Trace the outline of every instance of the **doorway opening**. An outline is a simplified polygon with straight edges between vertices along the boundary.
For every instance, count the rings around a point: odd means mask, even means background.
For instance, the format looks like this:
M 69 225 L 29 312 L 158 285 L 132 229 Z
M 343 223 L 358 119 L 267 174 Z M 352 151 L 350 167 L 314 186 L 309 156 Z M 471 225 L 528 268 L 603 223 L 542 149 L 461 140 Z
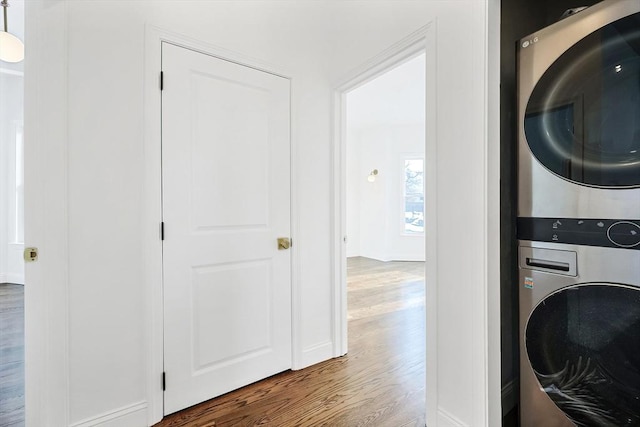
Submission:
M 346 259 L 347 318 L 349 340 L 348 351 L 349 357 L 375 358 L 384 366 L 377 374 L 393 378 L 385 379 L 411 395 L 411 403 L 402 410 L 407 421 L 425 423 L 425 313 L 424 153 L 425 147 L 425 53 L 419 52 L 388 68 L 379 76 L 346 93 L 345 104 L 345 169 Z
M 392 348 L 387 360 L 396 364 L 404 353 L 413 353 L 413 362 L 418 370 L 404 375 L 413 398 L 420 403 L 414 410 L 426 419 L 437 412 L 435 397 L 438 361 L 435 347 L 425 345 L 436 336 L 437 266 L 435 249 L 437 222 L 435 206 L 436 192 L 436 102 L 437 96 L 435 42 L 433 21 L 424 26 L 355 69 L 335 86 L 334 96 L 333 205 L 334 326 L 335 356 L 348 354 L 352 358 L 360 340 L 373 348 L 386 344 Z M 377 131 L 357 132 L 358 121 L 365 122 L 353 110 L 359 103 L 371 109 L 377 104 L 380 110 Z M 380 93 L 365 96 L 358 93 L 366 90 L 367 86 L 388 86 L 395 101 L 383 99 Z M 358 330 L 356 317 L 371 315 L 371 328 Z M 371 331 L 394 328 L 399 328 L 377 342 Z M 419 81 L 412 87 L 408 82 L 411 70 Z M 375 149 L 363 150 L 357 145 L 366 146 L 372 144 Z M 415 146 L 407 142 L 410 137 L 416 139 Z M 372 295 L 367 295 L 366 287 L 373 288 Z M 409 380 L 411 374 L 418 378 L 414 383 Z M 396 319 L 385 324 L 384 317 Z M 383 373 L 396 369 L 391 365 Z M 358 292 L 362 298 L 358 307 Z M 382 295 L 373 296 L 377 289 Z
M 0 426 L 23 426 L 25 422 L 25 360 L 24 345 L 25 339 L 24 268 L 23 254 L 24 246 L 24 142 L 23 134 L 24 88 L 24 61 L 10 62 L 0 60 L 0 268 Z M 24 41 L 24 1 L 12 2 L 7 11 L 7 19 L 11 26 L 11 33 Z

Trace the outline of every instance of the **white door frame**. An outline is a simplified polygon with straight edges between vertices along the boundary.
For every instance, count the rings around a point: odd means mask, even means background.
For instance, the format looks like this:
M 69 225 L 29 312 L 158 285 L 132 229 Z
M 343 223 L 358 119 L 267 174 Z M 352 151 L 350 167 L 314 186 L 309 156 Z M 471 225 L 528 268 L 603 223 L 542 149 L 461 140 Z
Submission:
M 498 425 L 501 419 L 500 366 L 499 227 L 499 157 L 500 143 L 499 132 L 500 0 L 485 0 L 471 5 L 474 22 L 470 34 L 484 34 L 468 41 L 474 45 L 472 61 L 478 68 L 474 76 L 472 100 L 479 109 L 472 125 L 481 133 L 478 138 L 483 156 L 477 159 L 479 167 L 473 171 L 474 179 L 482 179 L 483 198 L 470 207 L 476 209 L 482 223 L 483 250 L 478 253 L 482 270 L 477 272 L 477 281 L 468 286 L 474 297 L 472 311 L 464 320 L 474 340 L 464 346 L 470 351 L 468 369 L 471 373 L 472 390 L 470 399 L 463 402 L 469 418 L 466 422 L 458 418 L 458 407 L 450 413 L 451 391 L 437 385 L 442 374 L 450 374 L 451 364 L 446 358 L 438 359 L 440 341 L 447 336 L 446 325 L 438 325 L 439 318 L 437 304 L 440 288 L 448 283 L 438 281 L 441 276 L 447 278 L 446 271 L 438 271 L 438 248 L 445 239 L 439 232 L 436 201 L 446 199 L 446 182 L 437 182 L 445 174 L 445 157 L 439 157 L 438 146 L 445 143 L 436 139 L 443 130 L 437 128 L 438 122 L 449 123 L 447 118 L 438 118 L 439 95 L 451 93 L 451 88 L 439 88 L 439 76 L 447 72 L 446 66 L 438 64 L 438 23 L 436 19 L 363 65 L 340 84 L 335 85 L 334 100 L 332 211 L 332 271 L 334 282 L 334 337 L 336 344 L 335 356 L 345 354 L 347 349 L 345 249 L 343 238 L 345 234 L 345 156 L 344 101 L 345 93 L 357 87 L 402 60 L 402 53 L 421 43 L 426 53 L 426 92 L 425 211 L 426 259 L 426 395 L 426 424 L 433 427 L 441 425 L 464 427 L 469 425 L 486 426 Z M 452 264 L 450 257 L 439 260 L 446 265 Z M 443 301 L 446 309 L 452 308 L 449 301 Z
M 165 42 L 286 78 L 291 81 L 291 92 L 293 93 L 293 80 L 290 73 L 277 66 L 180 34 L 152 25 L 147 25 L 145 35 L 144 110 L 144 159 L 145 163 L 143 197 L 144 210 L 141 215 L 146 304 L 145 328 L 147 332 L 146 353 L 147 366 L 146 377 L 149 426 L 159 422 L 163 417 L 163 396 L 162 383 L 163 361 L 163 320 L 162 261 L 162 244 L 160 238 L 160 224 L 162 216 L 161 124 L 161 94 L 160 90 L 161 46 Z M 301 355 L 300 306 L 300 292 L 297 285 L 299 272 L 294 260 L 299 259 L 297 249 L 298 245 L 293 245 L 291 254 L 292 266 L 292 367 L 296 367 Z M 295 241 L 298 234 L 296 179 L 291 179 L 291 237 Z M 295 146 L 293 128 L 291 134 L 291 177 L 297 176 Z M 293 116 L 290 121 L 292 128 L 294 123 Z
M 37 246 L 39 250 L 39 261 L 25 264 L 25 393 L 26 424 L 30 426 L 69 426 L 69 272 L 68 177 L 68 73 L 67 0 L 52 2 L 39 0 L 25 3 L 25 45 L 29 46 L 25 60 L 25 117 L 25 246 Z
M 332 273 L 334 280 L 334 297 L 333 330 L 335 346 L 334 358 L 347 353 L 347 294 L 346 269 L 346 97 L 349 92 L 422 53 L 426 54 L 426 92 L 425 174 L 425 217 L 430 219 L 429 223 L 425 223 L 426 265 L 425 282 L 436 277 L 436 246 L 437 221 L 435 208 L 436 192 L 436 104 L 437 94 L 436 77 L 435 22 L 431 21 L 424 26 L 362 65 L 341 82 L 335 86 L 333 97 L 334 110 L 333 114 L 334 132 L 332 151 L 333 180 L 332 187 L 333 196 L 332 217 Z M 426 286 L 427 342 L 431 344 L 430 337 L 437 337 L 435 304 L 437 291 L 436 286 Z M 433 392 L 437 387 L 437 354 L 435 345 L 427 345 L 427 376 L 428 380 L 427 389 L 428 396 L 433 397 L 438 396 Z M 435 399 L 427 399 L 427 405 L 436 404 Z

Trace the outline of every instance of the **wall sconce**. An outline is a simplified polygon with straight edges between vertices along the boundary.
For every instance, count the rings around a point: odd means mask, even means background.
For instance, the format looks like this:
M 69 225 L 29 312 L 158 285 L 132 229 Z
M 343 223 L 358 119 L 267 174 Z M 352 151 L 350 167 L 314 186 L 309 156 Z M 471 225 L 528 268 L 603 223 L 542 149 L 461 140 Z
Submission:
M 8 0 L 2 0 L 0 3 L 3 9 L 4 27 L 4 31 L 0 31 L 0 60 L 13 63 L 19 62 L 24 59 L 24 46 L 21 40 L 12 34 L 8 32 L 7 19 L 7 7 L 9 7 Z
M 370 174 L 369 174 L 367 178 L 368 182 L 374 182 L 376 179 L 377 174 L 378 176 L 378 171 L 377 169 L 373 169 Z

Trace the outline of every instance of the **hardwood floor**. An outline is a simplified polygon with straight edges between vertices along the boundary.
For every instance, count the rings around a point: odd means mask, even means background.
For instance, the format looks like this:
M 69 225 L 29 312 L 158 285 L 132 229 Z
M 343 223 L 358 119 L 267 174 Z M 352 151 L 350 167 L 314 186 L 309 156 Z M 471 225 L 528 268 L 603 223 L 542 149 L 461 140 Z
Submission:
M 349 336 L 349 350 L 346 356 L 330 360 L 299 371 L 288 371 L 166 417 L 157 427 L 193 427 L 248 426 L 264 425 L 281 427 L 292 426 L 336 426 L 425 427 L 425 365 L 424 262 L 381 262 L 364 258 L 350 258 L 348 262 Z
M 24 285 L 0 284 L 0 427 L 15 427 L 24 426 Z

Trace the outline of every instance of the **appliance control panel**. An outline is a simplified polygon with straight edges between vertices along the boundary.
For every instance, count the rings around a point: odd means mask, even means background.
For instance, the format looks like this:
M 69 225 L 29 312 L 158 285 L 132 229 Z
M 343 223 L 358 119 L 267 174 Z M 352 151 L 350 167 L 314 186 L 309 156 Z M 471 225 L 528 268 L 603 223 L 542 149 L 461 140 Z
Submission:
M 517 239 L 524 240 L 573 244 L 591 246 L 624 248 L 640 250 L 640 220 L 631 220 L 579 218 L 543 218 L 519 217 L 517 221 Z

